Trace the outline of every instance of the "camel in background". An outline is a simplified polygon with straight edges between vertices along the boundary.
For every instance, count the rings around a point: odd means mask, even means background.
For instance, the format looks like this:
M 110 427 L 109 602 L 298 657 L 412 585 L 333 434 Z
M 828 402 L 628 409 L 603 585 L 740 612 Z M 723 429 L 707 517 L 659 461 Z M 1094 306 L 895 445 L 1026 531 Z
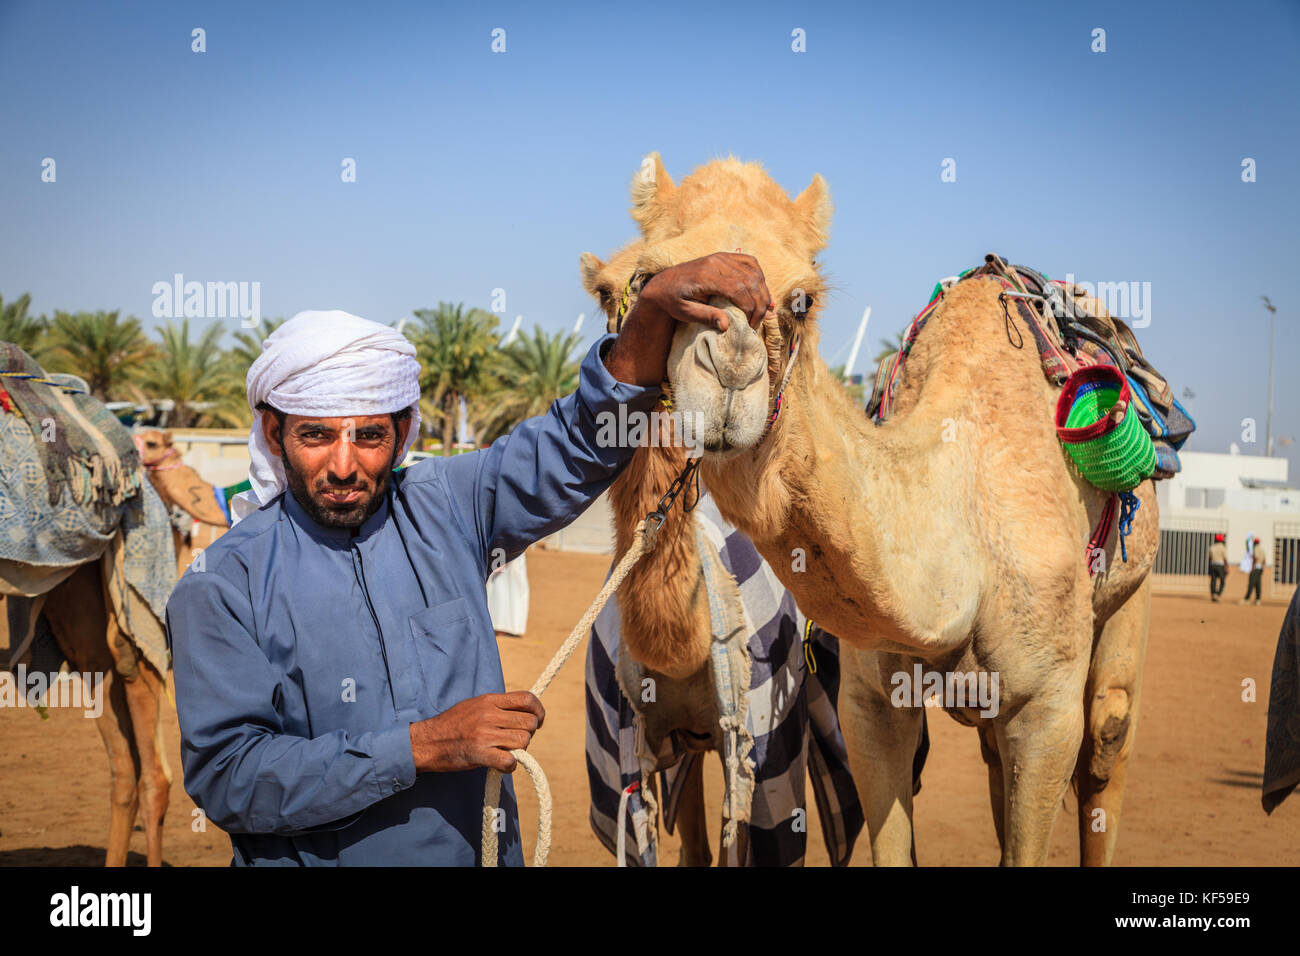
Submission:
M 193 468 L 183 463 L 178 450 L 174 448 L 171 431 L 147 429 L 136 433 L 134 437 L 149 478 L 170 513 L 174 516 L 178 508 L 193 519 L 187 531 L 173 522 L 173 534 L 177 556 L 178 578 L 190 565 L 199 552 L 217 540 L 229 527 L 227 517 L 217 502 L 214 486 L 203 480 Z
M 136 815 L 141 815 L 146 838 L 146 860 L 149 867 L 162 865 L 162 833 L 173 774 L 166 758 L 161 726 L 161 702 L 166 692 L 166 678 L 144 656 L 124 631 L 107 591 L 112 567 L 107 557 L 77 567 L 64 581 L 33 601 L 30 628 L 38 627 L 36 617 L 42 613 L 60 651 L 74 672 L 103 674 L 99 693 L 103 704 L 95 722 L 109 757 L 111 779 L 109 835 L 105 861 L 107 867 L 125 866 Z M 10 632 L 11 654 L 25 641 L 25 635 Z
M 73 671 L 92 677 L 80 696 L 87 716 L 94 717 L 109 757 L 111 774 L 110 819 L 106 866 L 124 866 L 137 812 L 143 816 L 149 866 L 162 864 L 162 830 L 172 777 L 161 739 L 160 710 L 169 665 L 161 613 L 174 581 L 174 554 L 167 534 L 167 511 L 144 477 L 127 430 L 72 376 L 47 375 L 31 357 L 10 343 L 0 343 L 0 367 L 17 376 L 1 387 L 0 444 L 6 461 L 0 495 L 6 517 L 1 527 L 10 544 L 0 562 L 0 586 L 8 628 L 8 668 L 30 663 L 36 637 L 50 637 Z M 35 422 L 50 426 L 65 447 L 47 459 Z M 77 705 L 77 690 L 58 679 L 57 705 Z M 36 687 L 16 685 L 32 699 Z
M 1036 349 L 1012 347 L 995 282 L 972 278 L 950 289 L 912 350 L 891 419 L 879 427 L 870 422 L 817 353 L 817 316 L 826 287 L 815 260 L 828 241 L 830 192 L 820 175 L 793 201 L 755 164 L 714 160 L 675 186 L 656 153 L 648 156 L 633 183 L 633 214 L 643 234 L 636 269 L 648 273 L 718 251 L 743 251 L 758 259 L 779 312 L 756 333 L 735 308 L 727 334 L 694 324 L 678 329 L 668 365 L 677 410 L 704 416 L 702 477 L 724 518 L 748 535 L 805 612 L 844 643 L 841 718 L 878 865 L 912 861 L 912 764 L 923 710 L 891 704 L 890 686 L 919 662 L 926 670 L 999 676 L 997 713 L 981 717 L 979 707 L 952 707 L 951 716 L 979 730 L 1003 864 L 1042 864 L 1057 809 L 1072 777 L 1078 786 L 1081 862 L 1106 865 L 1112 857 L 1136 724 L 1149 609 L 1149 575 L 1158 541 L 1155 495 L 1150 480 L 1135 489 L 1142 505 L 1122 564 L 1115 535 L 1105 550 L 1107 569 L 1093 584 L 1083 550 L 1109 496 L 1085 482 L 1068 464 L 1052 426 L 1057 391 L 1044 378 Z
M 84 697 L 96 689 L 82 684 L 85 709 L 94 720 L 107 751 L 111 775 L 109 831 L 105 866 L 124 866 L 136 815 L 142 816 L 149 866 L 162 865 L 162 820 L 166 816 L 172 776 L 162 741 L 160 703 L 166 692 L 166 651 L 162 623 L 129 579 L 131 563 L 148 578 L 155 607 L 165 601 L 173 568 L 172 553 L 165 532 L 166 512 L 137 469 L 133 478 L 125 467 L 121 488 L 134 488 L 136 492 L 95 512 L 95 531 L 104 543 L 95 548 L 87 545 L 84 563 L 26 563 L 14 557 L 0 561 L 0 589 L 9 626 L 9 669 L 30 663 L 32 644 L 44 626 L 73 671 L 99 681 L 99 700 Z M 0 418 L 0 441 L 9 464 L 0 496 L 13 511 L 6 532 L 27 530 L 27 520 L 41 520 L 48 497 L 47 474 L 35 453 L 34 435 L 15 407 L 7 406 Z M 70 401 L 51 401 L 55 414 L 74 416 L 84 428 L 96 429 Z M 113 437 L 96 430 L 104 457 L 110 453 L 110 443 L 130 447 L 125 431 Z M 101 424 L 113 429 L 122 428 L 105 410 Z M 133 530 L 130 545 L 122 534 L 128 519 Z M 71 690 L 59 692 L 62 703 L 68 701 Z M 99 457 L 95 467 L 111 468 Z

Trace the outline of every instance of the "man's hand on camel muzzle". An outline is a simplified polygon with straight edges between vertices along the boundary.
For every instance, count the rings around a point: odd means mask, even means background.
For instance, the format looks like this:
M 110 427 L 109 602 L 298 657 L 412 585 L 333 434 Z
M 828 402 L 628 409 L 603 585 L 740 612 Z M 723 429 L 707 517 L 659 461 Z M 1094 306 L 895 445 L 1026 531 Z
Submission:
M 698 322 L 725 333 L 729 323 L 726 312 L 707 303 L 712 296 L 720 296 L 729 300 L 747 316 L 751 328 L 757 329 L 767 313 L 774 305 L 757 260 L 746 254 L 716 253 L 664 269 L 645 283 L 605 361 L 607 369 L 618 380 L 642 386 L 659 385 L 666 376 L 666 362 L 678 322 Z

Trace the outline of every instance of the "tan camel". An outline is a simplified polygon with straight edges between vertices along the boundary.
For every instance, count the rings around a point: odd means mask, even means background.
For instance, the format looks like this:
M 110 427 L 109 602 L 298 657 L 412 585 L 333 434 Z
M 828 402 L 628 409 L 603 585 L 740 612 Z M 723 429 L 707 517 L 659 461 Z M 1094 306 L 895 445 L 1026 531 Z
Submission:
M 110 821 L 105 866 L 125 866 L 135 819 L 140 814 L 146 835 L 146 858 L 148 866 L 162 865 L 162 832 L 173 775 L 167 760 L 161 731 L 160 704 L 166 691 L 166 680 L 123 633 L 106 590 L 102 560 L 83 565 L 45 596 L 43 612 L 60 650 L 75 671 L 104 674 L 100 691 L 104 705 L 95 722 L 109 756 L 111 776 Z
M 178 508 L 194 519 L 188 533 L 173 525 L 173 536 L 177 553 L 178 577 L 189 567 L 198 553 L 219 538 L 229 527 L 226 517 L 214 497 L 214 486 L 204 481 L 193 468 L 183 463 L 169 431 L 147 429 L 136 433 L 135 440 L 151 482 L 171 514 Z
M 157 587 L 169 573 L 165 538 L 161 536 L 162 509 L 146 500 L 144 513 L 147 524 L 146 547 L 158 549 L 143 556 L 118 533 L 100 556 L 79 565 L 62 567 L 5 560 L 0 569 L 0 593 L 6 597 L 3 612 L 10 623 L 8 666 L 31 663 L 30 645 L 41 622 L 47 624 L 58 649 L 76 673 L 93 675 L 87 692 L 98 690 L 98 700 L 83 700 L 88 716 L 93 716 L 109 757 L 111 776 L 109 835 L 105 861 L 107 866 L 125 866 L 135 819 L 140 814 L 146 835 L 148 865 L 162 864 L 162 830 L 172 779 L 161 735 L 160 702 L 166 691 L 165 675 L 149 660 L 160 655 L 163 639 L 161 627 L 141 595 L 134 595 L 126 580 L 128 550 L 135 561 L 146 557 Z M 7 479 L 0 493 L 12 507 L 23 507 L 46 496 L 45 473 L 22 437 L 28 429 L 6 410 L 5 453 L 24 465 L 21 482 Z M 35 465 L 42 481 L 32 487 L 29 465 Z M 24 526 L 15 516 L 10 531 Z M 36 488 L 31 498 L 23 488 Z M 105 446 L 112 440 L 101 433 Z
M 173 778 L 161 734 L 160 703 L 166 691 L 165 679 L 122 630 L 108 590 L 114 565 L 107 556 L 79 566 L 50 591 L 28 601 L 17 595 L 6 596 L 6 602 L 23 602 L 28 630 L 10 630 L 11 655 L 26 646 L 42 614 L 61 653 L 75 673 L 100 675 L 100 703 L 96 724 L 109 757 L 111 780 L 109 837 L 104 865 L 111 867 L 124 866 L 136 816 L 141 815 L 147 842 L 147 864 L 154 867 L 162 864 L 162 828 Z M 31 655 L 25 652 L 10 659 L 10 666 L 26 663 Z
M 765 339 L 734 319 L 726 335 L 695 325 L 678 331 L 668 369 L 678 410 L 705 416 L 703 476 L 724 518 L 746 533 L 807 614 L 858 652 L 845 654 L 841 717 L 878 865 L 911 862 L 911 768 L 921 709 L 891 706 L 890 687 L 917 662 L 939 672 L 998 675 L 997 714 L 981 718 L 978 706 L 948 709 L 959 721 L 978 726 L 1004 864 L 1042 864 L 1057 808 L 1072 777 L 1078 786 L 1081 859 L 1086 865 L 1110 862 L 1135 730 L 1149 607 L 1149 574 L 1158 540 L 1155 494 L 1150 481 L 1136 490 L 1142 506 L 1128 541 L 1128 562 L 1120 562 L 1115 535 L 1106 543 L 1104 573 L 1091 580 L 1083 549 L 1107 499 L 1069 467 L 1052 428 L 1057 391 L 1045 381 L 1035 348 L 1016 348 L 1008 326 L 1032 343 L 1016 318 L 1004 318 L 996 282 L 973 278 L 951 289 L 912 350 L 891 420 L 877 428 L 854 404 L 817 354 L 817 313 L 826 287 L 814 258 L 826 246 L 831 210 L 828 188 L 820 175 L 793 201 L 755 164 L 715 160 L 674 186 L 657 154 L 650 154 L 633 183 L 633 213 L 643 233 L 637 268 L 648 273 L 713 252 L 739 250 L 756 257 L 779 309 Z M 779 413 L 767 425 L 783 380 Z
M 718 752 L 721 742 L 707 670 L 712 634 L 707 594 L 693 519 L 683 511 L 680 498 L 658 533 L 654 550 L 633 567 L 618 593 L 637 596 L 637 600 L 620 600 L 620 637 L 632 657 L 657 675 L 657 733 L 685 730 L 682 739 L 698 743 L 699 748 Z M 661 415 L 657 444 L 648 437 L 608 492 L 615 532 L 615 561 L 631 546 L 633 529 L 656 505 L 686 463 L 686 451 L 676 440 L 671 418 Z M 581 256 L 582 285 L 601 303 L 609 331 L 618 331 L 619 308 L 641 252 L 641 243 L 632 243 L 603 262 L 589 252 Z M 709 866 L 712 860 L 704 804 L 702 761 L 696 761 L 685 783 L 678 811 L 682 866 Z M 664 412 L 667 405 L 661 400 L 653 411 Z M 725 862 L 728 854 L 720 847 L 718 860 Z M 685 504 L 690 504 L 694 493 L 688 489 Z
M 638 661 L 668 676 L 684 680 L 701 669 L 708 661 L 711 639 L 709 611 L 693 524 L 680 507 L 674 508 L 658 534 L 653 553 L 633 566 L 619 593 L 649 596 L 649 600 L 623 601 L 621 636 Z M 687 463 L 686 450 L 676 441 L 671 418 L 661 414 L 657 444 L 648 438 L 610 488 L 610 502 L 614 517 L 616 560 L 630 548 L 634 526 L 656 507 L 656 503 Z M 641 248 L 635 244 L 615 254 L 606 265 L 587 252 L 582 259 L 584 286 L 601 301 L 611 331 L 617 331 L 616 316 L 619 298 Z M 653 411 L 664 412 L 667 404 L 661 399 Z M 617 295 L 607 291 L 617 285 Z

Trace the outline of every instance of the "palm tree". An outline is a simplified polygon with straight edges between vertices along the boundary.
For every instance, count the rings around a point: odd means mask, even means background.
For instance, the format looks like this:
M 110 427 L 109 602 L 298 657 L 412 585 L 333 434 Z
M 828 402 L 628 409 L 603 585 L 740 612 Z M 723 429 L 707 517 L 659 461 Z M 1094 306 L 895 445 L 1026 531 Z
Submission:
M 246 377 L 248 369 L 262 353 L 265 339 L 280 327 L 286 319 L 263 319 L 259 325 L 250 330 L 245 330 L 234 333 L 234 338 L 238 344 L 228 351 L 233 368 Z
M 153 357 L 154 349 L 145 337 L 138 320 L 133 317 L 121 319 L 118 311 L 100 312 L 57 313 L 50 327 L 50 349 L 46 366 L 49 371 L 73 373 L 85 379 L 98 400 L 107 401 L 121 394 L 140 368 Z
M 481 396 L 474 404 L 480 411 L 476 421 L 476 432 L 484 442 L 508 431 L 522 420 L 545 412 L 555 400 L 576 390 L 579 382 L 580 362 L 570 358 L 581 336 L 576 333 L 559 332 L 551 335 L 536 325 L 530 336 L 521 336 L 502 349 L 500 375 L 503 387 L 492 394 Z
M 443 302 L 434 309 L 413 311 L 417 324 L 408 325 L 404 331 L 415 345 L 422 368 L 420 382 L 423 398 L 421 409 L 431 428 L 438 427 L 441 432 L 444 456 L 453 454 L 454 432 L 462 396 L 468 401 L 497 388 L 497 373 L 502 359 L 498 349 L 497 316 L 481 309 Z
M 44 352 L 48 351 L 49 343 L 45 337 L 49 322 L 43 316 L 39 318 L 28 314 L 30 303 L 30 294 L 26 293 L 14 301 L 6 304 L 0 295 L 0 341 L 8 342 L 16 345 L 39 363 Z
M 866 402 L 866 384 L 853 384 L 845 376 L 846 364 L 841 364 L 831 369 L 831 375 L 838 380 L 849 394 L 852 401 L 857 407 L 864 407 Z
M 157 357 L 145 367 L 140 378 L 140 386 L 152 399 L 171 399 L 175 407 L 168 423 L 172 427 L 182 428 L 203 425 L 229 426 L 247 424 L 249 414 L 243 402 L 244 390 L 233 363 L 221 349 L 220 341 L 224 331 L 221 322 L 213 322 L 202 333 L 196 342 L 191 341 L 187 318 L 178 329 L 169 321 L 159 330 L 161 345 Z

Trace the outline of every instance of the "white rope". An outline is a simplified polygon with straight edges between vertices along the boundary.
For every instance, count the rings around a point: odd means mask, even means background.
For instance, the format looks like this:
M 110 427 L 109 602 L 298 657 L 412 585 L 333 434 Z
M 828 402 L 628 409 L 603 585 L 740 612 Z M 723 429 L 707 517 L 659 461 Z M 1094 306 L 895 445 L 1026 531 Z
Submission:
M 626 849 L 626 818 L 630 795 L 636 784 L 624 788 L 620 793 L 619 805 L 617 815 L 616 862 L 616 867 L 626 867 L 625 853 Z
M 646 538 L 646 522 L 643 518 L 634 531 L 632 543 L 607 580 L 590 607 L 571 632 L 532 687 L 531 692 L 538 697 L 545 691 L 560 669 L 590 631 L 596 618 L 638 560 L 653 547 L 653 541 Z M 533 866 L 545 866 L 549 855 L 552 814 L 552 798 L 546 778 L 535 758 L 520 749 L 510 752 L 528 772 L 537 792 L 539 807 L 538 842 L 534 851 Z M 482 820 L 482 866 L 495 867 L 498 863 L 499 808 L 501 772 L 490 768 L 487 775 Z

